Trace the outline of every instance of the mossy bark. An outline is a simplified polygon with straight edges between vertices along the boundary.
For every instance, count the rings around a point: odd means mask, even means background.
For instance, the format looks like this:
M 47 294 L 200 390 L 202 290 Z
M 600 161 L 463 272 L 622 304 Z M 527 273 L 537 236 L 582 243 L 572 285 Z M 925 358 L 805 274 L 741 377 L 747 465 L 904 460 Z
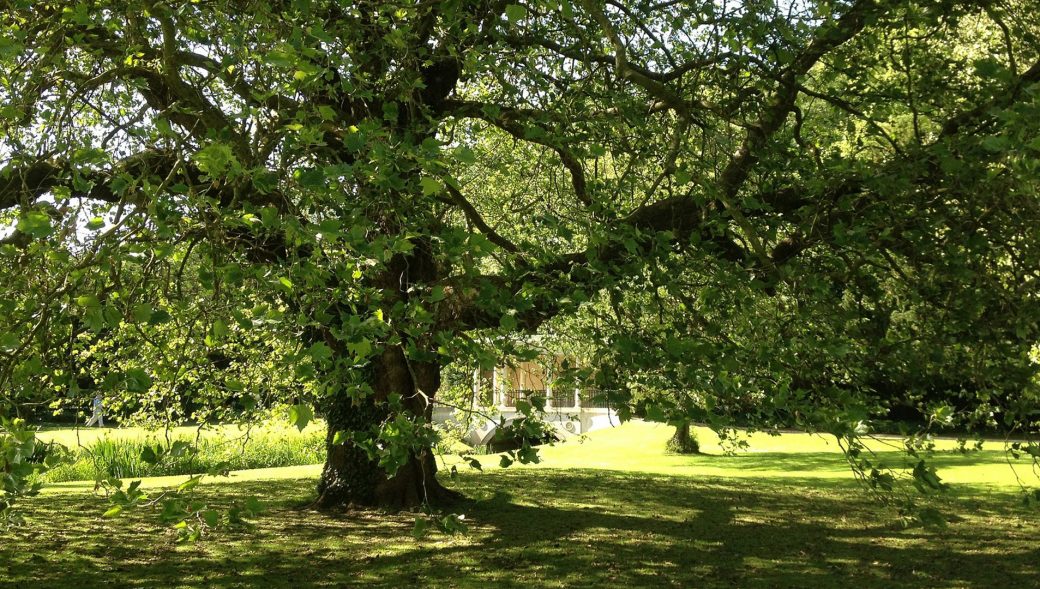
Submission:
M 667 450 L 672 452 L 684 454 L 696 454 L 700 452 L 699 442 L 691 430 L 691 422 L 682 422 L 676 426 L 676 431 L 667 443 Z
M 426 504 L 443 506 L 460 496 L 441 485 L 436 477 L 437 468 L 432 449 L 426 448 L 412 454 L 408 462 L 391 476 L 362 449 L 351 443 L 332 444 L 337 431 L 370 436 L 390 414 L 385 402 L 390 393 L 401 394 L 406 411 L 431 419 L 432 407 L 425 401 L 435 394 L 440 382 L 439 365 L 419 363 L 409 365 L 400 347 L 389 347 L 372 362 L 369 381 L 374 394 L 358 406 L 348 397 L 338 398 L 327 407 L 328 436 L 327 441 L 328 455 L 318 487 L 319 496 L 315 503 L 318 508 L 334 508 L 344 506 L 376 506 L 394 509 L 406 509 Z

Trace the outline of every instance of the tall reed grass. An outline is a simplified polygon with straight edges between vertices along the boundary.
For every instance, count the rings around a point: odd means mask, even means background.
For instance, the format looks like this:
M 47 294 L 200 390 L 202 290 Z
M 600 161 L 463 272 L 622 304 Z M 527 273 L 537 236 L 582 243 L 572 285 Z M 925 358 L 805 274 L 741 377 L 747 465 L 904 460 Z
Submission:
M 178 436 L 167 441 L 156 435 L 140 438 L 103 438 L 73 450 L 74 460 L 59 466 L 47 473 L 45 481 L 53 482 L 106 479 L 111 477 L 132 478 L 205 473 L 214 470 L 240 470 L 313 464 L 323 462 L 325 458 L 325 432 L 318 430 L 311 430 L 300 433 L 294 430 L 266 429 L 253 430 L 247 437 L 244 432 L 225 433 L 211 432 L 198 438 Z M 169 447 L 178 441 L 187 442 L 189 450 L 176 456 L 166 452 L 152 464 L 142 457 L 148 447 Z

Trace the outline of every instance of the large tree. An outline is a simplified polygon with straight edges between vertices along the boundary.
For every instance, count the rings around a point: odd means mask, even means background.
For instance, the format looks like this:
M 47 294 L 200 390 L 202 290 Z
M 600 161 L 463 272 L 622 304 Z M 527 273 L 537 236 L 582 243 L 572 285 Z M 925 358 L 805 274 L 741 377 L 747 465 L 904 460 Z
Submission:
M 427 423 L 444 363 L 494 358 L 473 333 L 529 331 L 657 268 L 654 278 L 679 290 L 687 282 L 724 288 L 736 275 L 769 298 L 842 280 L 852 293 L 891 278 L 932 285 L 929 301 L 956 300 L 964 333 L 977 329 L 1020 353 L 1036 335 L 1032 290 L 1038 269 L 1036 196 L 1038 16 L 1033 0 L 979 2 L 893 1 L 449 1 L 137 2 L 2 2 L 0 48 L 0 215 L 17 228 L 3 238 L 0 269 L 0 387 L 14 406 L 20 394 L 80 386 L 74 351 L 116 338 L 163 350 L 171 329 L 211 347 L 254 330 L 297 346 L 274 362 L 307 382 L 329 425 L 329 450 L 318 503 L 408 505 L 450 498 L 437 482 Z M 116 371 L 126 387 L 145 396 L 157 375 L 148 365 Z M 171 359 L 164 373 L 175 379 L 184 371 Z

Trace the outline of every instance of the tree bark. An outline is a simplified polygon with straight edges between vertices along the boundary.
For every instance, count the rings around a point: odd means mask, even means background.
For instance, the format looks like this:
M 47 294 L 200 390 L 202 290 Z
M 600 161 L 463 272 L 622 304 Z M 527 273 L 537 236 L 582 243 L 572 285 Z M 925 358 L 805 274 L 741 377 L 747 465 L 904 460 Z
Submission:
M 335 433 L 341 431 L 361 437 L 372 437 L 384 421 L 392 416 L 386 402 L 390 394 L 400 394 L 407 413 L 430 420 L 432 416 L 432 404 L 427 401 L 434 396 L 440 383 L 440 366 L 435 363 L 409 363 L 400 346 L 390 346 L 379 356 L 373 359 L 368 378 L 374 394 L 357 405 L 348 396 L 340 396 L 331 400 L 326 410 L 328 426 L 327 445 L 328 455 L 318 487 L 319 496 L 314 506 L 325 509 L 349 506 L 376 506 L 394 509 L 406 509 L 426 505 L 445 505 L 459 498 L 459 494 L 442 486 L 436 478 L 437 467 L 432 448 L 424 448 L 412 452 L 408 462 L 391 475 L 355 443 L 333 444 Z
M 666 448 L 670 451 L 682 454 L 695 454 L 699 453 L 699 443 L 695 436 L 691 433 L 691 426 L 690 422 L 682 422 L 676 426 L 675 434 L 669 440 Z
M 372 359 L 367 379 L 373 393 L 358 405 L 348 396 L 341 395 L 328 401 L 328 455 L 318 488 L 317 506 L 324 508 L 354 505 L 399 509 L 450 503 L 460 495 L 442 486 L 436 478 L 436 463 L 432 448 L 413 449 L 407 462 L 390 475 L 362 449 L 351 443 L 333 444 L 338 430 L 361 437 L 371 437 L 383 422 L 394 417 L 386 402 L 392 394 L 401 395 L 405 413 L 428 422 L 432 419 L 432 401 L 440 385 L 440 363 L 409 360 L 404 353 L 405 341 L 397 344 L 386 344 L 381 353 Z M 373 275 L 370 284 L 381 291 L 383 305 L 389 310 L 397 303 L 407 304 L 421 291 L 438 282 L 442 275 L 433 240 L 422 236 L 413 240 L 414 250 L 392 256 L 384 271 Z M 383 236 L 396 236 L 407 233 L 401 223 L 405 217 L 417 227 L 427 223 L 436 226 L 439 222 L 420 194 L 390 191 L 378 186 L 366 186 L 372 193 L 372 202 L 386 202 L 391 205 L 386 210 L 374 211 L 373 219 Z M 457 84 L 461 66 L 456 57 L 444 56 L 421 71 L 424 84 L 417 101 L 436 110 Z M 438 125 L 406 108 L 390 125 L 390 133 L 400 145 L 417 145 L 436 136 Z M 422 172 L 420 167 L 403 162 L 397 174 L 415 190 L 419 189 Z M 408 342 L 422 349 L 430 345 L 421 335 Z M 414 336 L 398 334 L 404 339 Z

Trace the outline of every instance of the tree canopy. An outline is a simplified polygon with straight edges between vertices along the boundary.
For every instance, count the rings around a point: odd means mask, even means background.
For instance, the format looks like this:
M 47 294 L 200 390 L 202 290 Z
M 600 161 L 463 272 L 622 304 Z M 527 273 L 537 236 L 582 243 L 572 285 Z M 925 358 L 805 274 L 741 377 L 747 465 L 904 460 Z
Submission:
M 533 0 L 200 2 L 176 3 L 130 1 L 4 2 L 0 14 L 0 220 L 9 226 L 0 246 L 0 392 L 6 412 L 54 402 L 81 403 L 86 390 L 105 390 L 128 409 L 168 419 L 228 418 L 281 399 L 305 422 L 313 405 L 329 421 L 328 453 L 318 503 L 407 505 L 451 499 L 436 482 L 429 417 L 445 364 L 488 365 L 517 348 L 515 335 L 541 329 L 584 340 L 604 369 L 569 377 L 619 382 L 616 404 L 639 400 L 628 383 L 641 382 L 665 416 L 803 427 L 843 432 L 902 403 L 965 416 L 963 422 L 1031 434 L 1037 430 L 1034 343 L 1037 339 L 1040 212 L 1037 199 L 1040 110 L 1040 10 L 1034 1 L 771 1 Z

